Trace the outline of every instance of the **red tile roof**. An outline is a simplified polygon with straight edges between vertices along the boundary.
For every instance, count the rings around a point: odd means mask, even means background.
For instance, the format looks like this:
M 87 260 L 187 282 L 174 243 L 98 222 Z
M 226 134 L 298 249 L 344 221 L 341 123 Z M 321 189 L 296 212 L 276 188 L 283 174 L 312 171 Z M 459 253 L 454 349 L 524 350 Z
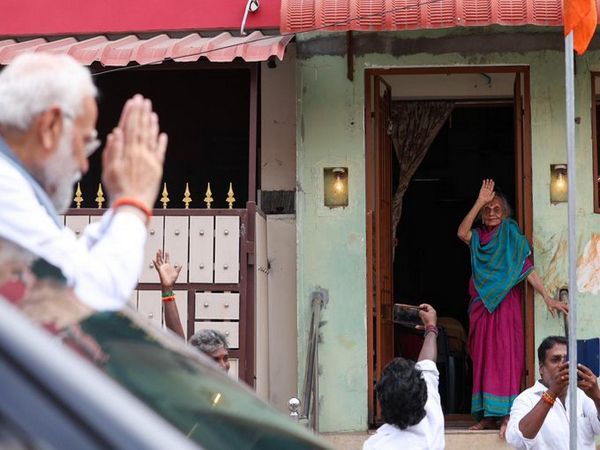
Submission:
M 526 25 L 549 26 L 563 26 L 562 0 L 282 0 L 280 28 L 281 33 L 299 32 L 322 27 L 323 31 L 392 31 L 445 28 L 461 26 L 467 27 L 496 25 L 513 26 Z
M 73 37 L 69 37 L 49 42 L 43 37 L 21 42 L 10 39 L 0 41 L 0 64 L 8 64 L 21 52 L 44 51 L 69 54 L 83 64 L 88 66 L 97 61 L 106 66 L 125 66 L 131 62 L 142 64 L 157 62 L 157 63 L 169 58 L 179 62 L 197 61 L 201 56 L 212 62 L 230 62 L 238 57 L 248 62 L 264 61 L 273 56 L 283 59 L 285 48 L 293 36 L 266 36 L 257 30 L 247 36 L 235 37 L 228 33 L 222 33 L 214 37 L 203 37 L 196 33 L 190 34 L 182 38 L 172 38 L 164 34 L 147 39 L 141 39 L 134 35 L 129 35 L 120 39 L 111 41 L 106 36 L 98 36 L 80 41 Z

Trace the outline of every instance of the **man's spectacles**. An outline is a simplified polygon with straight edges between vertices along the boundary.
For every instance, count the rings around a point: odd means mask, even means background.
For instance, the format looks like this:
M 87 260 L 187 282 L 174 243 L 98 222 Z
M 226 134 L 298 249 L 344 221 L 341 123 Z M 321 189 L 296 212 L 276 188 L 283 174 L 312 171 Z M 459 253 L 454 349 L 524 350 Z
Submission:
M 98 134 L 97 130 L 93 130 L 91 134 L 84 138 L 84 144 L 85 148 L 84 149 L 85 157 L 88 158 L 100 147 L 101 141 L 97 138 Z M 64 119 L 70 120 L 71 122 L 75 122 L 75 118 L 69 113 L 63 110 L 62 112 Z
M 89 136 L 84 139 L 85 149 L 85 155 L 87 159 L 101 146 L 101 141 L 97 138 L 98 134 L 97 130 L 93 130 L 90 136 Z

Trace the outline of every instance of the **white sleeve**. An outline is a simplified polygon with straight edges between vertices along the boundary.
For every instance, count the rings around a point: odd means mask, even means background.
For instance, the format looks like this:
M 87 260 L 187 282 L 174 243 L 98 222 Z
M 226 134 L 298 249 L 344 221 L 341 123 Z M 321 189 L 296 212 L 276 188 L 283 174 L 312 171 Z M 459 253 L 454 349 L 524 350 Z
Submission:
M 506 435 L 506 441 L 515 448 L 519 450 L 530 449 L 535 443 L 535 438 L 531 439 L 525 438 L 519 428 L 520 422 L 524 416 L 528 414 L 533 409 L 534 405 L 531 398 L 525 394 L 520 394 L 515 400 L 511 408 L 510 417 L 507 428 Z
M 0 235 L 60 268 L 82 302 L 97 310 L 116 310 L 124 306 L 137 282 L 143 259 L 143 254 L 146 237 L 146 228 L 138 217 L 125 211 L 113 216 L 109 211 L 98 225 L 94 224 L 81 240 L 77 240 L 72 230 L 59 227 L 39 202 L 29 184 L 18 171 L 0 160 Z
M 590 427 L 594 435 L 600 435 L 600 413 L 597 409 L 593 401 L 588 396 L 584 394 L 583 396 L 584 400 L 582 403 L 583 411 L 584 415 L 588 421 Z
M 81 240 L 81 251 L 74 251 L 68 259 L 68 263 L 64 265 L 63 270 L 68 279 L 73 279 L 75 291 L 78 297 L 89 306 L 98 310 L 115 310 L 120 309 L 124 306 L 136 285 L 142 267 L 147 230 L 145 226 L 137 216 L 125 211 L 114 214 L 111 209 L 104 214 L 101 221 L 88 226 Z

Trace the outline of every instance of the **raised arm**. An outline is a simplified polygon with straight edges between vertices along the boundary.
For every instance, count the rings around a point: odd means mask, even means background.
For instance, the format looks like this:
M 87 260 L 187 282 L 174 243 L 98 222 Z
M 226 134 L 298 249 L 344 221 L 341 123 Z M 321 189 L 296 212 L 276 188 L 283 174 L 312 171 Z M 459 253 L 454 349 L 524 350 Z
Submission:
M 564 303 L 557 300 L 551 298 L 548 292 L 542 282 L 534 268 L 527 277 L 527 280 L 534 289 L 537 292 L 543 297 L 547 307 L 552 316 L 556 318 L 556 310 L 568 315 L 569 307 L 568 303 Z
M 183 266 L 175 268 L 170 264 L 169 257 L 169 252 L 165 253 L 164 259 L 160 248 L 156 254 L 156 258 L 154 261 L 154 265 L 160 277 L 161 287 L 163 298 L 167 295 L 172 294 L 175 283 Z M 165 318 L 165 323 L 167 327 L 185 340 L 185 334 L 178 311 L 176 303 L 173 299 L 167 301 L 163 301 Z
M 547 391 L 548 397 L 540 399 L 527 414 L 524 414 L 520 419 L 518 412 L 519 405 L 515 402 L 512 408 L 516 408 L 515 414 L 511 413 L 511 419 L 518 423 L 518 427 L 523 436 L 528 439 L 534 439 L 537 435 L 543 424 L 550 410 L 552 409 L 554 401 L 559 397 L 564 398 L 565 392 L 568 387 L 569 380 L 568 369 L 568 363 L 563 363 L 560 369 L 553 378 Z
M 423 345 L 418 358 L 418 361 L 429 360 L 436 362 L 437 358 L 437 314 L 434 308 L 428 304 L 421 304 L 420 307 L 424 308 L 419 314 L 424 324 L 425 334 Z M 427 331 L 429 327 L 435 327 L 436 331 L 435 332 Z
M 470 245 L 472 234 L 471 229 L 476 218 L 479 212 L 484 205 L 493 199 L 495 194 L 494 189 L 494 181 L 491 179 L 484 179 L 476 202 L 460 224 L 457 233 L 459 238 L 468 245 Z

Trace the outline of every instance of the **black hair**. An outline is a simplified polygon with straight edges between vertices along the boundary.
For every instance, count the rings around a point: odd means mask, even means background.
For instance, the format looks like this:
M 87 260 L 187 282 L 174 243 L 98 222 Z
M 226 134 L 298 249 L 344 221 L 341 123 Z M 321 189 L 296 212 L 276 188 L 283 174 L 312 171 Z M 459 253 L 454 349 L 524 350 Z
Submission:
M 566 337 L 560 336 L 549 336 L 544 339 L 541 343 L 538 348 L 538 358 L 539 364 L 544 364 L 545 362 L 547 351 L 553 347 L 557 344 L 562 344 L 567 345 L 568 341 Z
M 383 418 L 385 422 L 396 426 L 403 430 L 420 422 L 426 415 L 424 407 L 427 400 L 427 387 L 420 371 L 416 369 L 414 362 L 403 358 L 395 358 L 385 367 L 376 387 Z

